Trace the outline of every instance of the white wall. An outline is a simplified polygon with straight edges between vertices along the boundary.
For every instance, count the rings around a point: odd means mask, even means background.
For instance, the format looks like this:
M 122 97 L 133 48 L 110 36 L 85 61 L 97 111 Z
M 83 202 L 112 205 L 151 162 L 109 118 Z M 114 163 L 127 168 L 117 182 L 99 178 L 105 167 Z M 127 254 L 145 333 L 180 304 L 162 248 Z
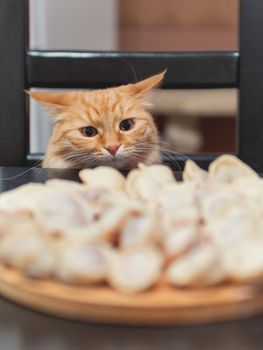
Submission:
M 30 0 L 30 49 L 71 50 L 115 50 L 117 46 L 117 0 Z M 30 152 L 44 152 L 50 133 L 51 124 L 43 110 L 31 100 L 30 105 Z

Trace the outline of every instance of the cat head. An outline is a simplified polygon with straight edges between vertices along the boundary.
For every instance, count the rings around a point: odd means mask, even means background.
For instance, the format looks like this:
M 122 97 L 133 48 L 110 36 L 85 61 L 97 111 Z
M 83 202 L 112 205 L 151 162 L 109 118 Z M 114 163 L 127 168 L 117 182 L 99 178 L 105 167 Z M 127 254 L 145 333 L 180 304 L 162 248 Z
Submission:
M 164 77 L 164 72 L 134 84 L 130 84 L 117 87 L 91 91 L 73 91 L 60 93 L 56 92 L 36 91 L 28 92 L 30 96 L 47 107 L 49 113 L 53 115 L 55 124 L 46 155 L 44 165 L 48 167 L 57 167 L 55 163 L 66 164 L 65 167 L 79 168 L 102 165 L 111 165 L 121 169 L 132 169 L 138 162 L 151 163 L 159 160 L 158 143 L 158 134 L 151 115 L 147 109 L 147 103 L 144 97 L 145 93 L 157 86 Z

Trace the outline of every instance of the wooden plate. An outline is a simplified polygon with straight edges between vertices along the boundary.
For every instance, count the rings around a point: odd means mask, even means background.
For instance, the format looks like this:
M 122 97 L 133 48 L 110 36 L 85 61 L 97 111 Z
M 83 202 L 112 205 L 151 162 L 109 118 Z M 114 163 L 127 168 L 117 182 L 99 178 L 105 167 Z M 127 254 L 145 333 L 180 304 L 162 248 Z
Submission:
M 65 285 L 54 281 L 29 279 L 15 270 L 0 265 L 0 293 L 6 297 L 28 307 L 51 314 L 68 318 L 103 323 L 134 325 L 172 325 L 195 324 L 211 321 L 242 318 L 250 316 L 263 311 L 263 292 L 250 286 L 223 286 L 197 290 L 175 289 L 161 283 L 153 289 L 146 292 L 134 295 L 126 295 L 115 291 L 107 286 L 85 287 Z

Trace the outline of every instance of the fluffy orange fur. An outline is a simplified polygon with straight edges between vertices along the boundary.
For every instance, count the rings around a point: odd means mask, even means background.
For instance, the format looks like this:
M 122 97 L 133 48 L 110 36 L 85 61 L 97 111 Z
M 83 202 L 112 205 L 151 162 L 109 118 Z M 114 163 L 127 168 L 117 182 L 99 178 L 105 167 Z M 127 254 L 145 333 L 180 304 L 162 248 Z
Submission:
M 129 170 L 137 166 L 140 161 L 148 165 L 160 162 L 160 151 L 158 145 L 159 140 L 157 130 L 152 117 L 148 110 L 144 94 L 158 85 L 164 77 L 164 72 L 134 84 L 130 84 L 117 87 L 92 91 L 78 91 L 61 93 L 38 91 L 29 91 L 29 95 L 47 107 L 49 112 L 54 115 L 54 126 L 42 166 L 50 168 L 83 168 L 104 165 L 112 166 L 122 170 Z M 124 125 L 127 130 L 122 127 L 124 119 Z M 89 132 L 95 135 L 85 134 Z

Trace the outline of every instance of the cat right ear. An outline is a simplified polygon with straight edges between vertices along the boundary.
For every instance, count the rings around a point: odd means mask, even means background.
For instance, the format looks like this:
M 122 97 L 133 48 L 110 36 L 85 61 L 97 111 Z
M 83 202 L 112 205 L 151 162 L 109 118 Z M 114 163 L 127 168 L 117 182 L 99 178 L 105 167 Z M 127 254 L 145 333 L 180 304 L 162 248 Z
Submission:
M 76 92 L 67 92 L 59 93 L 55 92 L 37 91 L 25 91 L 26 93 L 37 101 L 43 104 L 49 108 L 58 111 L 64 109 L 64 108 L 69 106 L 75 101 L 76 97 Z
M 127 85 L 127 89 L 131 92 L 135 94 L 142 95 L 146 92 L 147 92 L 155 88 L 160 84 L 164 77 L 166 72 L 166 70 L 164 70 L 164 71 L 156 75 L 150 77 L 138 82 L 139 83 L 131 84 Z

